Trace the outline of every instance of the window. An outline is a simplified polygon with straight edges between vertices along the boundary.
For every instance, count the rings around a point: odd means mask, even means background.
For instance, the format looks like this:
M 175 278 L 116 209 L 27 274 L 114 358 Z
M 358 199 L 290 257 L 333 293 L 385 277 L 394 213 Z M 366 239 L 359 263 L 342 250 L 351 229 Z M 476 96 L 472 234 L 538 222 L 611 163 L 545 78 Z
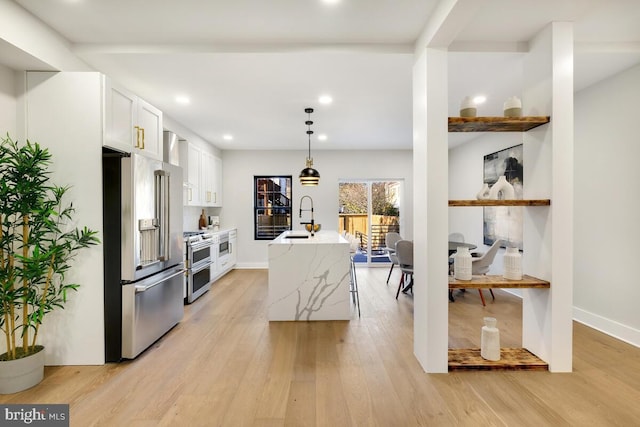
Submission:
M 272 240 L 284 231 L 292 229 L 292 176 L 254 176 L 254 240 Z

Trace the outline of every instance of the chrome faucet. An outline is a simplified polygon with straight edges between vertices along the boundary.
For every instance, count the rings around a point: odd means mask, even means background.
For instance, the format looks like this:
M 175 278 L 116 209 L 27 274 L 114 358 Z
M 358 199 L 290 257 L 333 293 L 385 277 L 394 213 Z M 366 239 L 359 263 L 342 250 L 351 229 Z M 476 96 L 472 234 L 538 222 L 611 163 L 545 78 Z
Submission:
M 314 214 L 313 201 L 311 197 L 307 195 L 305 195 L 300 199 L 300 203 L 299 218 L 302 218 L 302 212 L 305 211 L 310 211 L 311 213 L 311 221 L 309 222 L 302 222 L 299 224 L 310 224 L 311 228 L 310 233 L 311 231 L 311 236 L 315 236 L 314 223 Z M 302 209 L 302 203 L 305 198 L 307 198 L 310 200 L 311 208 L 309 209 Z

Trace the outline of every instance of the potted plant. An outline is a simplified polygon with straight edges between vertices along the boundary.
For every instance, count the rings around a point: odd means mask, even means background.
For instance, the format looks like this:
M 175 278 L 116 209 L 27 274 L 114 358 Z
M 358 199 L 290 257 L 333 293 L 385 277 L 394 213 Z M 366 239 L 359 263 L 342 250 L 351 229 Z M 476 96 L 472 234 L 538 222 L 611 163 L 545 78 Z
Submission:
M 70 226 L 74 212 L 72 204 L 65 205 L 63 199 L 69 188 L 50 184 L 48 167 L 51 163 L 51 154 L 37 143 L 17 144 L 8 135 L 0 142 L 0 328 L 5 336 L 0 348 L 6 347 L 4 353 L 0 354 L 0 393 L 12 393 L 31 387 L 42 380 L 44 369 L 44 352 L 37 340 L 45 315 L 57 309 L 63 309 L 68 298 L 69 291 L 77 290 L 78 284 L 68 282 L 65 275 L 70 270 L 72 260 L 79 250 L 99 243 L 97 232 L 84 227 L 80 229 Z

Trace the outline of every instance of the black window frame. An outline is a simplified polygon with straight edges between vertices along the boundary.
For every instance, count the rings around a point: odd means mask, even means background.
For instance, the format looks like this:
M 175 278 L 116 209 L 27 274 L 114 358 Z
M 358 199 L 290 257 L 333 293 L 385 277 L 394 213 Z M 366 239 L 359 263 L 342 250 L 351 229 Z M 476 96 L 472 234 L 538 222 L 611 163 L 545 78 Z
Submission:
M 254 196 L 253 200 L 254 222 L 254 240 L 272 240 L 286 230 L 292 230 L 293 216 L 293 175 L 254 175 L 253 179 L 254 183 Z M 261 228 L 260 223 L 260 210 L 279 211 L 278 215 L 285 215 L 287 224 L 280 224 L 282 225 L 271 224 L 271 232 L 269 233 L 266 228 Z M 265 180 L 287 180 L 288 194 L 286 190 L 284 196 L 282 192 L 268 189 L 264 190 L 259 189 L 259 182 Z M 268 194 L 278 194 L 288 200 L 288 206 L 259 205 L 259 200 L 264 199 L 264 195 L 268 198 Z M 275 219 L 275 215 L 272 213 L 268 215 Z M 258 195 L 261 190 L 263 196 Z

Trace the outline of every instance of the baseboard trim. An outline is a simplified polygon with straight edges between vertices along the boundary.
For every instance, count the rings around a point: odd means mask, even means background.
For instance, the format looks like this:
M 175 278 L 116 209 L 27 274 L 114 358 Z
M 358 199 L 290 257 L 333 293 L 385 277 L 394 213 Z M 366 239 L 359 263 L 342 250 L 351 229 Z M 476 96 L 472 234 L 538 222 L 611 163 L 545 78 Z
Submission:
M 640 330 L 628 326 L 615 321 L 587 311 L 574 306 L 573 311 L 574 320 L 585 325 L 632 345 L 640 348 Z
M 268 269 L 268 263 L 237 263 L 235 266 L 236 269 Z
M 604 317 L 573 306 L 573 320 L 615 338 L 634 346 L 640 348 L 640 330 L 639 330 Z M 504 288 L 503 290 L 517 297 L 522 298 L 521 294 Z

